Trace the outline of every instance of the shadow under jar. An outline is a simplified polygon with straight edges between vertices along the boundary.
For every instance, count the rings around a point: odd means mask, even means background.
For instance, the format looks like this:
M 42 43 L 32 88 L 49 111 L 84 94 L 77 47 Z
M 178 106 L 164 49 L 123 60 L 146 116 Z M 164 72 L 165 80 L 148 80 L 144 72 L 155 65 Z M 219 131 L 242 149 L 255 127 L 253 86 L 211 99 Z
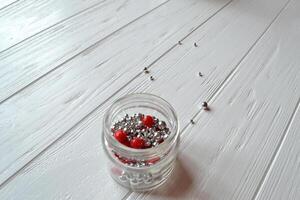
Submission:
M 145 191 L 153 189 L 164 183 L 170 175 L 173 170 L 178 148 L 179 140 L 179 126 L 177 116 L 171 105 L 163 99 L 155 95 L 143 93 L 136 94 L 130 94 L 125 96 L 114 102 L 104 115 L 102 140 L 104 149 L 109 161 L 108 165 L 110 174 L 116 182 L 125 187 L 134 191 Z M 137 149 L 126 146 L 116 140 L 111 129 L 112 126 L 126 116 L 132 116 L 138 113 L 146 115 L 154 116 L 161 121 L 164 121 L 169 129 L 169 135 L 163 142 L 154 147 L 142 149 Z

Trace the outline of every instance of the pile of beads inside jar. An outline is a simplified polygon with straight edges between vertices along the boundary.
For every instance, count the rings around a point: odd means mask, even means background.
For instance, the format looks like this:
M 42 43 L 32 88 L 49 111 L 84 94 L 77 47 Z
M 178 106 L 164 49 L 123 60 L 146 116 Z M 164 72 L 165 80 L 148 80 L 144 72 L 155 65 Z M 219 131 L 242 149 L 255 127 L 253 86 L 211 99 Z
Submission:
M 167 126 L 165 121 L 160 120 L 154 116 L 149 115 L 145 115 L 140 113 L 130 116 L 127 114 L 120 120 L 113 124 L 111 129 L 113 136 L 117 141 L 126 146 L 131 148 L 138 149 L 144 149 L 151 148 L 155 147 L 164 142 L 165 138 L 166 140 L 170 134 L 170 130 Z M 137 165 L 141 165 L 143 166 L 152 164 L 154 160 L 146 161 L 142 161 L 138 162 L 133 160 L 124 159 L 117 154 L 114 155 L 122 162 L 126 164 L 134 166 Z

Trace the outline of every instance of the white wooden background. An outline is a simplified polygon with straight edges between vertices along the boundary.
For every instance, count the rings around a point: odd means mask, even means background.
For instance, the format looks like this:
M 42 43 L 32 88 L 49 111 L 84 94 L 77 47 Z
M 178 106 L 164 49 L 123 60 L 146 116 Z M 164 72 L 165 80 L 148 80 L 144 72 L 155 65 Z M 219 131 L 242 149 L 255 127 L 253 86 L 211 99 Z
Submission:
M 0 199 L 127 199 L 197 199 L 201 200 L 222 199 L 279 199 L 300 199 L 300 43 L 300 1 L 292 0 L 90 0 L 0 0 L 0 195 Z M 162 96 L 174 106 L 180 119 L 182 139 L 175 172 L 167 184 L 157 190 L 144 193 L 131 192 L 113 182 L 107 173 L 100 138 L 102 127 L 101 122 L 103 114 L 109 105 L 119 97 L 131 92 L 147 92 Z M 201 101 L 207 101 L 212 109 L 208 112 L 201 109 Z M 143 74 L 143 67 L 149 67 L 150 74 Z M 149 80 L 150 75 L 154 77 L 154 81 Z M 192 118 L 196 123 L 190 124 Z M 204 77 L 198 76 L 199 71 Z

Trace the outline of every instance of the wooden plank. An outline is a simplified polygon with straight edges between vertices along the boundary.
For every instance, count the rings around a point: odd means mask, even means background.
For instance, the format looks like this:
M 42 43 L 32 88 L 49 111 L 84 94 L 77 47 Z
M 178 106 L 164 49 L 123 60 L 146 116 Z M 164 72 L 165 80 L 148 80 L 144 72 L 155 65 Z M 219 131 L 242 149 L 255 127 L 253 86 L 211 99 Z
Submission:
M 12 6 L 20 0 L 1 0 L 0 5 L 0 10 L 6 9 L 11 6 Z
M 198 0 L 182 1 L 177 0 L 164 5 L 153 12 L 109 37 L 86 50 L 60 68 L 55 71 L 10 99 L 0 105 L 2 131 L 6 134 L 0 138 L 0 172 L 0 183 L 5 181 L 53 142 L 71 128 L 89 113 L 95 109 L 136 76 L 143 69 L 164 53 L 174 46 L 174 42 L 186 35 L 192 30 L 226 5 L 224 1 L 203 2 Z M 138 41 L 132 44 L 127 41 Z
M 299 53 L 300 45 L 294 41 L 299 37 L 299 23 L 292 20 L 298 18 L 299 2 L 294 1 L 283 13 L 254 49 L 250 53 L 241 64 L 231 82 L 224 86 L 221 93 L 211 100 L 211 112 L 200 111 L 194 120 L 196 125 L 188 126 L 183 134 L 179 160 L 184 167 L 181 177 L 174 176 L 169 185 L 149 194 L 138 194 L 134 193 L 127 199 L 167 199 L 171 196 L 175 199 L 253 199 L 275 154 L 283 139 L 290 124 L 293 120 L 295 110 L 299 109 L 300 79 L 300 71 L 298 67 L 300 63 Z M 183 172 L 186 172 L 186 176 L 182 176 Z M 274 198 L 261 198 L 265 200 Z M 297 194 L 293 191 L 293 195 Z
M 284 5 L 285 1 L 277 1 L 272 3 L 273 7 L 269 7 L 271 1 L 266 1 L 262 3 L 245 1 L 237 1 L 227 7 L 223 10 L 200 29 L 196 31 L 182 43 L 184 44 L 170 52 L 151 67 L 151 75 L 155 76 L 155 81 L 150 81 L 148 75 L 140 75 L 136 79 L 119 91 L 111 98 L 103 104 L 97 107 L 94 112 L 89 115 L 73 129 L 61 138 L 42 155 L 18 173 L 2 189 L 2 197 L 12 197 L 16 194 L 21 194 L 25 196 L 36 194 L 40 198 L 46 193 L 40 192 L 40 182 L 52 185 L 48 191 L 54 197 L 64 191 L 71 195 L 80 195 L 89 188 L 93 187 L 97 188 L 101 186 L 100 180 L 106 180 L 109 186 L 100 191 L 99 193 L 92 191 L 95 196 L 105 193 L 110 193 L 110 189 L 112 181 L 105 172 L 95 177 L 90 183 L 88 181 L 81 184 L 80 180 L 93 176 L 95 167 L 102 172 L 106 166 L 98 164 L 103 162 L 103 156 L 100 141 L 95 138 L 100 138 L 102 114 L 110 103 L 117 98 L 129 92 L 139 92 L 143 91 L 157 94 L 168 100 L 176 109 L 183 127 L 189 123 L 190 117 L 198 113 L 201 101 L 211 98 L 218 90 L 223 82 L 262 34 L 268 29 L 269 25 L 273 22 L 276 15 Z M 76 181 L 74 177 L 65 178 L 58 176 L 57 182 L 62 182 L 69 187 L 65 190 L 59 187 L 53 187 L 56 183 L 47 181 L 47 174 L 59 167 L 61 173 L 77 174 Z M 81 168 L 80 164 L 75 164 L 79 159 L 81 163 L 85 162 L 92 166 L 91 169 L 87 169 L 78 174 Z M 88 152 L 90 159 L 84 161 L 80 152 Z M 24 184 L 28 184 L 32 187 L 26 190 L 23 186 Z M 197 75 L 200 69 L 204 75 L 202 78 Z M 197 41 L 199 48 L 194 48 L 193 43 Z M 266 8 L 259 10 L 257 6 L 263 6 Z M 185 178 L 183 184 L 190 184 Z M 232 37 L 236 39 L 235 43 L 232 42 Z M 253 27 L 251 30 L 244 27 Z M 215 153 L 205 151 L 204 154 L 209 153 Z M 196 92 L 198 95 L 191 95 Z M 262 15 L 266 17 L 260 19 Z M 193 127 L 194 131 L 198 127 Z M 80 185 L 80 189 L 78 189 L 77 185 Z M 180 191 L 178 188 L 172 189 Z M 229 48 L 221 48 L 225 46 Z M 223 69 L 223 73 L 219 72 Z M 183 189 L 187 186 L 182 186 Z
M 299 158 L 300 152 L 300 139 L 299 128 L 300 118 L 299 105 L 298 108 L 291 124 L 291 125 L 287 131 L 286 136 L 282 139 L 282 144 L 278 150 L 278 154 L 275 154 L 274 162 L 272 164 L 270 169 L 266 175 L 266 179 L 262 182 L 262 186 L 259 191 L 256 199 L 263 199 L 282 200 L 280 199 L 289 200 L 293 200 L 300 199 L 300 156 Z
M 1 52 L 19 43 L 36 34 L 41 32 L 46 29 L 75 16 L 80 13 L 91 8 L 96 5 L 109 3 L 107 1 L 93 0 L 78 0 L 70 1 L 48 0 L 27 0 L 23 1 L 19 1 L 13 4 L 13 6 L 9 6 L 4 9 L 0 11 L 0 34 L 1 38 L 0 45 L 0 52 Z
M 54 70 L 86 49 L 95 43 L 99 42 L 113 33 L 145 15 L 161 5 L 167 2 L 167 0 L 150 0 L 146 2 L 137 2 L 133 0 L 125 1 L 116 1 L 107 1 L 84 12 L 51 28 L 8 50 L 0 54 L 0 102 L 2 102 L 24 88 L 48 73 Z M 63 1 L 58 1 L 62 3 Z
M 104 158 L 104 152 L 101 145 L 100 132 L 99 126 L 90 126 L 90 121 L 85 121 L 80 128 L 74 130 L 73 134 L 56 143 L 51 150 L 47 151 L 43 156 L 46 160 L 44 160 L 35 162 L 21 174 L 26 176 L 32 167 L 36 173 L 37 171 L 34 169 L 39 168 L 39 174 L 36 176 L 31 176 L 29 183 L 23 186 L 24 182 L 15 183 L 7 185 L 13 187 L 5 187 L 0 189 L 0 199 L 12 199 L 16 200 L 29 199 L 120 199 L 128 193 L 128 190 L 116 184 L 109 178 L 102 158 Z M 76 148 L 79 146 L 85 145 L 89 144 L 83 148 Z M 61 157 L 57 157 L 58 154 L 61 155 L 65 155 Z

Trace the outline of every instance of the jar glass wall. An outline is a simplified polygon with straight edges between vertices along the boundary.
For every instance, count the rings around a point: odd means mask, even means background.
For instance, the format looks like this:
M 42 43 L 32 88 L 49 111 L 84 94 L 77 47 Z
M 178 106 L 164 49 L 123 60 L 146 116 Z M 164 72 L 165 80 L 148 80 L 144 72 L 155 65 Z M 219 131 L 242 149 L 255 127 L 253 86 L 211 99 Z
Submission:
M 157 187 L 164 183 L 170 175 L 174 167 L 179 141 L 179 126 L 177 116 L 174 110 L 168 102 L 157 96 L 150 94 L 140 93 L 138 94 L 130 94 L 125 96 L 114 102 L 104 115 L 103 124 L 103 132 L 102 136 L 103 146 L 109 161 L 108 164 L 110 174 L 115 181 L 123 186 L 135 191 L 146 191 Z M 120 120 L 127 114 L 130 116 L 135 114 L 140 113 L 157 117 L 157 118 L 166 122 L 166 124 L 170 131 L 169 136 L 160 144 L 154 147 L 145 149 L 136 149 L 128 147 L 118 142 L 114 137 L 111 128 L 114 123 Z

